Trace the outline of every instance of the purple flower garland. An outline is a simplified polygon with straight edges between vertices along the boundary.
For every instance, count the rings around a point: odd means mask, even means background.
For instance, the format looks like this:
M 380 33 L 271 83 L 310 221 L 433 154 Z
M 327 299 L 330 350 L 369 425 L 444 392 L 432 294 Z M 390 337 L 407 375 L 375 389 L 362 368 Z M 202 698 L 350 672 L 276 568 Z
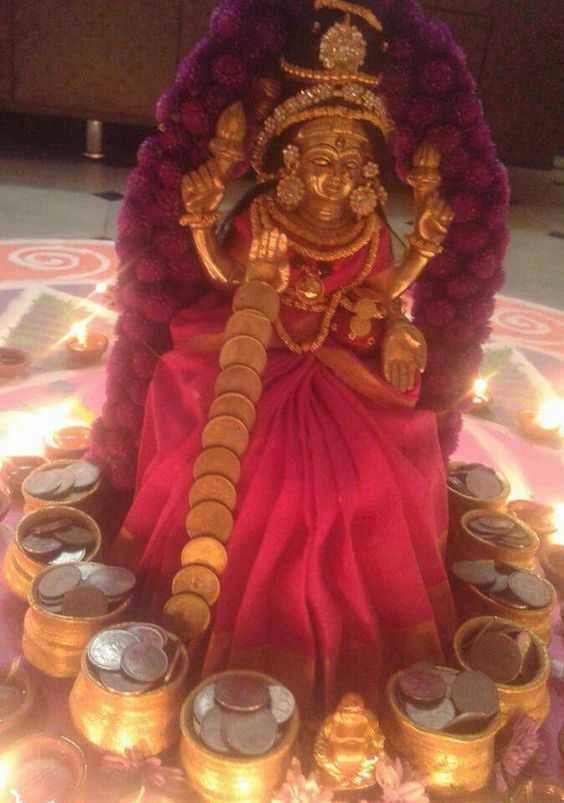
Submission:
M 138 446 L 147 391 L 159 355 L 170 348 L 169 324 L 177 310 L 193 303 L 206 289 L 191 237 L 177 222 L 182 212 L 180 184 L 182 174 L 203 162 L 208 157 L 208 143 L 220 112 L 233 101 L 242 99 L 253 130 L 252 105 L 249 99 L 252 78 L 274 68 L 290 31 L 312 0 L 222 0 L 211 15 L 209 33 L 179 66 L 175 83 L 157 102 L 156 117 L 161 129 L 139 146 L 137 167 L 131 173 L 118 222 L 117 250 L 121 265 L 118 282 L 118 299 L 122 310 L 117 325 L 117 339 L 108 364 L 107 397 L 100 419 L 95 422 L 92 457 L 103 466 L 114 488 L 129 491 L 134 488 Z M 442 445 L 446 456 L 454 449 L 460 425 L 458 406 L 481 362 L 481 343 L 487 339 L 494 294 L 504 282 L 501 265 L 508 239 L 505 221 L 509 192 L 505 169 L 497 159 L 472 78 L 446 24 L 427 20 L 415 0 L 373 0 L 372 7 L 383 23 L 390 46 L 383 88 L 396 128 L 391 144 L 399 177 L 405 179 L 416 147 L 424 138 L 433 142 L 441 153 L 442 188 L 456 214 L 442 254 L 432 260 L 416 287 L 414 317 L 429 342 L 429 366 L 424 376 L 421 404 L 444 413 L 439 417 Z

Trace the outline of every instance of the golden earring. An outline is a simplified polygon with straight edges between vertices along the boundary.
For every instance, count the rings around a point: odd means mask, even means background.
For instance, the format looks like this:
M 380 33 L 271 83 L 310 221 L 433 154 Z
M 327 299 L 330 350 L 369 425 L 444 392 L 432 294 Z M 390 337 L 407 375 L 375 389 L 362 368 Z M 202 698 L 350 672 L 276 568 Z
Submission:
M 300 152 L 298 147 L 294 145 L 289 145 L 284 148 L 283 155 L 284 167 L 281 172 L 281 177 L 276 188 L 276 194 L 278 201 L 282 207 L 288 211 L 296 209 L 302 201 L 305 194 L 305 187 L 303 182 L 297 174 L 300 164 Z
M 367 217 L 373 213 L 378 204 L 384 205 L 387 200 L 387 192 L 379 180 L 379 168 L 377 163 L 371 161 L 366 164 L 363 169 L 363 174 L 366 182 L 358 187 L 351 193 L 349 201 L 352 210 L 357 218 Z

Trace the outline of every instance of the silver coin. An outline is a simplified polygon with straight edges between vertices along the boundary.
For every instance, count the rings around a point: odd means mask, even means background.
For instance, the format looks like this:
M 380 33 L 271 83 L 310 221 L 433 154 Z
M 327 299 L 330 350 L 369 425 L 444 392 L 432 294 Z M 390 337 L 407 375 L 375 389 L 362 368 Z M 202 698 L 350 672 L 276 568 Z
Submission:
M 121 658 L 126 649 L 133 644 L 140 643 L 139 639 L 133 634 L 125 630 L 117 628 L 102 631 L 95 636 L 90 642 L 87 649 L 87 654 L 90 661 L 96 668 L 112 671 L 119 671 L 121 667 Z
M 291 719 L 296 707 L 296 702 L 294 696 L 286 687 L 279 685 L 270 685 L 269 689 L 271 700 L 271 711 L 274 718 L 278 725 L 283 725 Z
M 63 470 L 59 469 L 43 469 L 34 474 L 28 476 L 24 483 L 25 490 L 32 495 L 41 498 L 51 498 L 61 485 L 63 476 Z
M 223 710 L 218 706 L 214 706 L 204 717 L 200 725 L 201 729 L 200 733 L 200 737 L 203 743 L 211 750 L 218 753 L 226 754 L 230 752 L 223 736 Z
M 121 672 L 110 671 L 99 669 L 98 676 L 102 684 L 109 690 L 122 694 L 135 695 L 144 693 L 153 687 L 153 684 L 148 682 L 144 683 L 133 680 Z
M 112 599 L 120 598 L 127 595 L 133 590 L 136 581 L 135 576 L 132 572 L 125 568 L 117 567 L 102 566 L 97 572 L 91 574 L 88 579 L 88 583 L 97 587 L 107 596 Z
M 446 698 L 438 704 L 428 707 L 419 706 L 409 701 L 405 701 L 405 712 L 409 719 L 417 725 L 425 729 L 432 730 L 441 730 L 447 726 L 456 716 L 456 710 L 453 704 L 449 698 Z
M 228 745 L 239 754 L 247 756 L 257 756 L 266 754 L 273 746 L 278 732 L 278 726 L 270 710 L 264 709 L 250 713 L 231 711 L 224 712 L 223 726 L 225 739 Z
M 154 646 L 160 648 L 164 648 L 168 640 L 166 635 L 162 629 L 155 625 L 142 623 L 144 624 L 135 624 L 128 627 L 128 631 L 134 633 L 144 644 Z
M 86 461 L 80 461 L 69 466 L 67 470 L 72 474 L 74 486 L 76 490 L 86 490 L 93 486 L 98 480 L 100 476 L 100 471 L 97 466 Z
M 60 482 L 57 488 L 50 494 L 49 498 L 54 498 L 58 499 L 63 498 L 69 495 L 73 492 L 74 488 L 72 475 L 66 473 L 66 470 L 62 470 L 61 473 Z
M 126 675 L 139 682 L 146 683 L 155 683 L 162 679 L 167 671 L 169 663 L 167 654 L 160 648 L 144 643 L 139 639 L 138 643 L 132 644 L 125 649 L 121 657 L 121 669 Z
M 87 551 L 85 547 L 75 549 L 64 549 L 54 558 L 48 561 L 49 565 L 61 565 L 77 563 L 83 560 Z
M 215 684 L 210 684 L 200 691 L 196 696 L 193 703 L 193 713 L 196 720 L 201 723 L 206 714 L 215 706 Z
M 83 582 L 87 580 L 92 574 L 101 568 L 103 568 L 103 564 L 98 563 L 94 562 L 84 562 L 77 566 L 79 570 Z

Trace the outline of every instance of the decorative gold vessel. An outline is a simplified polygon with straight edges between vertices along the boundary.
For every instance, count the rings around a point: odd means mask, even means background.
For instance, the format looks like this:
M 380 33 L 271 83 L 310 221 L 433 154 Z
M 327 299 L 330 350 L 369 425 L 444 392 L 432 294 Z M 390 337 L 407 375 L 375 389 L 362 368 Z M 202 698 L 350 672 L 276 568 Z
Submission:
M 24 501 L 24 512 L 28 513 L 49 506 L 62 506 L 75 508 L 91 514 L 95 514 L 95 504 L 99 489 L 102 481 L 100 477 L 94 486 L 84 491 L 74 491 L 66 497 L 60 501 L 54 500 L 45 500 L 34 496 L 27 491 L 25 481 L 22 486 L 22 493 Z M 49 461 L 49 466 L 55 468 L 64 468 L 76 461 L 65 459 Z M 33 476 L 42 469 L 40 467 L 29 475 Z
M 89 529 L 94 537 L 93 545 L 85 556 L 84 561 L 92 561 L 100 551 L 102 541 L 100 529 L 94 519 L 86 513 L 71 507 L 51 505 L 34 511 L 22 517 L 16 528 L 15 537 L 6 550 L 3 566 L 4 579 L 11 590 L 23 600 L 27 601 L 33 580 L 38 576 L 50 568 L 49 564 L 34 560 L 23 550 L 20 544 L 28 529 L 38 523 L 65 517 L 72 520 L 82 527 Z
M 517 625 L 533 632 L 546 644 L 550 644 L 551 634 L 551 618 L 553 609 L 557 601 L 557 596 L 553 587 L 551 603 L 547 607 L 536 609 L 520 609 L 511 607 L 491 598 L 474 586 L 454 580 L 453 588 L 459 616 L 462 621 L 481 616 L 494 616 L 511 621 L 513 625 Z M 498 564 L 502 569 L 506 564 Z
M 540 546 L 540 540 L 533 530 L 515 517 L 507 515 L 527 533 L 530 539 L 530 545 L 523 548 L 513 548 L 489 542 L 476 536 L 469 527 L 471 520 L 489 515 L 491 511 L 484 508 L 469 510 L 462 515 L 460 526 L 454 540 L 453 556 L 457 560 L 494 560 L 519 569 L 533 570 L 535 566 L 535 558 Z
M 448 488 L 449 519 L 451 532 L 455 532 L 464 513 L 474 509 L 478 506 L 482 509 L 489 511 L 504 511 L 507 499 L 511 490 L 509 482 L 501 472 L 496 469 L 496 473 L 503 485 L 503 489 L 497 497 L 488 500 L 478 499 L 476 497 L 465 494 L 450 487 Z M 449 470 L 465 464 L 459 462 L 450 463 Z
M 37 702 L 38 692 L 36 681 L 31 674 L 24 666 L 20 657 L 10 664 L 0 667 L 0 684 L 12 685 L 19 689 L 24 696 L 23 704 L 12 714 L 0 721 L 0 747 L 3 747 L 7 740 L 23 730 Z
M 550 698 L 547 685 L 550 672 L 550 662 L 546 647 L 542 640 L 533 632 L 524 628 L 530 635 L 533 641 L 533 647 L 536 651 L 538 664 L 538 670 L 534 677 L 527 683 L 520 685 L 513 685 L 497 684 L 503 726 L 510 722 L 514 715 L 519 711 L 543 723 L 548 715 L 550 707 Z M 485 616 L 472 619 L 466 622 L 457 630 L 454 640 L 454 650 L 457 662 L 462 669 L 471 669 L 463 656 L 462 645 L 467 639 L 476 634 L 487 624 L 492 622 L 496 625 L 514 627 L 516 622 L 498 617 Z
M 29 597 L 29 608 L 25 616 L 22 641 L 22 648 L 27 661 L 48 676 L 62 678 L 75 677 L 80 671 L 82 654 L 90 639 L 99 631 L 123 620 L 130 604 L 130 598 L 125 600 L 110 612 L 102 616 L 87 618 L 65 616 L 48 611 L 40 605 L 38 597 L 38 585 L 41 578 L 37 577 L 32 584 Z M 56 567 L 46 570 L 51 571 Z
M 23 766 L 30 760 L 45 759 L 55 760 L 63 764 L 72 774 L 73 784 L 64 798 L 64 803 L 82 803 L 87 771 L 87 766 L 84 754 L 79 746 L 66 737 L 58 737 L 37 733 L 18 740 L 2 753 L 3 781 L 9 785 L 11 775 L 16 772 L 17 768 Z
M 178 642 L 180 656 L 170 681 L 152 691 L 136 695 L 120 693 L 108 690 L 94 676 L 90 670 L 85 650 L 82 655 L 80 671 L 75 681 L 69 697 L 70 712 L 74 726 L 91 745 L 98 750 L 122 754 L 128 749 L 136 747 L 147 756 L 157 755 L 174 746 L 179 738 L 178 715 L 185 696 L 189 661 L 185 646 Z M 176 638 L 169 633 L 171 639 Z
M 386 712 L 382 722 L 386 739 L 400 756 L 405 759 L 426 778 L 426 787 L 432 795 L 441 798 L 461 796 L 475 792 L 485 787 L 490 778 L 494 763 L 494 741 L 502 723 L 501 713 L 497 715 L 486 728 L 475 735 L 456 735 L 422 729 L 409 720 L 397 704 L 396 689 L 399 671 L 389 679 L 386 689 Z
M 194 699 L 201 689 L 216 680 L 217 675 L 208 678 L 191 692 L 184 702 L 180 715 L 180 725 L 182 733 L 180 749 L 181 761 L 193 789 L 202 801 L 209 803 L 269 803 L 273 792 L 281 783 L 291 760 L 299 733 L 300 719 L 297 709 L 277 744 L 268 754 L 252 759 L 217 754 L 206 748 L 197 736 L 192 724 L 192 705 Z M 278 683 L 272 677 L 249 671 L 244 674 L 271 684 Z

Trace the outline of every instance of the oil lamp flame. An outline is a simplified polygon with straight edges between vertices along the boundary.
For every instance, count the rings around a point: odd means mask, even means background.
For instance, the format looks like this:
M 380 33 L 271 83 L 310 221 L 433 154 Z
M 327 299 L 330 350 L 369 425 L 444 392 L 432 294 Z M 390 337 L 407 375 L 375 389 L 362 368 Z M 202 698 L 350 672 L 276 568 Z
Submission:
M 87 344 L 87 325 L 86 321 L 80 321 L 73 324 L 67 336 L 67 339 L 76 339 L 81 348 L 82 347 L 85 348 Z
M 110 280 L 106 281 L 100 282 L 95 285 L 95 293 L 98 294 L 103 294 L 108 291 L 110 284 Z
M 476 397 L 483 397 L 487 395 L 488 385 L 487 380 L 483 378 L 479 378 L 474 381 L 473 387 L 473 395 Z
M 535 424 L 539 426 L 543 430 L 556 432 L 564 430 L 564 400 L 559 398 L 554 398 L 546 400 L 542 403 L 535 418 Z
M 31 412 L 16 412 L 9 414 L 6 429 L 0 440 L 0 459 L 4 456 L 23 454 L 30 455 L 39 455 L 43 454 L 44 440 L 46 434 L 73 423 L 73 409 L 76 405 L 75 401 L 71 399 L 52 406 L 38 409 Z

